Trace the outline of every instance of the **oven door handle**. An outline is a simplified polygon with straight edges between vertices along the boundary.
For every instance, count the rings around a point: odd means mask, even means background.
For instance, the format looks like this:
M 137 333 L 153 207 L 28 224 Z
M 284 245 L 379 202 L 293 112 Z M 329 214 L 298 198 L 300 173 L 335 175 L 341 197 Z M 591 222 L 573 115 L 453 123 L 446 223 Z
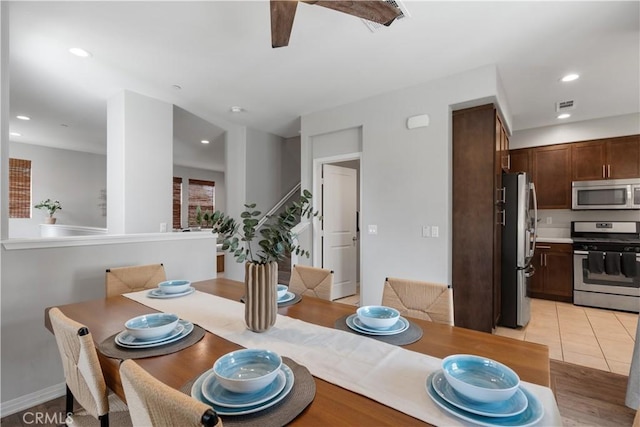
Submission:
M 586 251 L 576 250 L 575 249 L 573 253 L 576 255 L 588 255 L 588 252 Z

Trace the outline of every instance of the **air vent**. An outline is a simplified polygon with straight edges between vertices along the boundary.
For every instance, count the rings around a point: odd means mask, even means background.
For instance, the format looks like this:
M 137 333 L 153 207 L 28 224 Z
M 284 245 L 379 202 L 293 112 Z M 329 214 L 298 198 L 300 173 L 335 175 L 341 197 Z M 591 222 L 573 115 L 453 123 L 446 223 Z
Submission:
M 406 7 L 401 1 L 397 0 L 385 0 L 385 2 L 391 5 L 400 9 L 401 13 L 394 22 L 402 20 L 406 18 L 411 18 Z M 361 21 L 368 27 L 371 32 L 376 32 L 382 28 L 384 28 L 384 25 L 364 19 Z
M 573 110 L 576 108 L 575 103 L 573 100 L 567 100 L 565 101 L 560 101 L 556 103 L 556 112 L 567 111 Z

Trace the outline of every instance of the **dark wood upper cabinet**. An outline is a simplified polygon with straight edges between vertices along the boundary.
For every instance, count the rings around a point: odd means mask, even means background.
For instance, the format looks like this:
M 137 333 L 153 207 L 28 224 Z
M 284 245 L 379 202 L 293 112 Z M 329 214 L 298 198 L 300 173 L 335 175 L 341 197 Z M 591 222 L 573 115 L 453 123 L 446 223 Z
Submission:
M 634 178 L 640 177 L 640 135 L 633 135 L 624 137 L 605 139 L 572 144 L 572 177 L 573 181 L 590 180 Z
M 510 153 L 510 171 L 515 173 L 516 172 L 526 172 L 527 174 L 531 174 L 530 155 L 532 149 L 519 149 L 517 150 L 512 150 Z
M 542 147 L 538 147 L 531 151 L 532 179 L 536 187 L 537 196 L 539 209 L 571 209 L 571 144 L 561 144 Z

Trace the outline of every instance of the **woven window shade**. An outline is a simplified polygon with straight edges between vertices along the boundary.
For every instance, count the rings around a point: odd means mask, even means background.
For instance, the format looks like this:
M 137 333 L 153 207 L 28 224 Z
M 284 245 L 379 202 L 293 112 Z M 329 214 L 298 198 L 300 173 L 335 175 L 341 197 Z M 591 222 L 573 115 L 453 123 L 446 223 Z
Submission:
M 200 205 L 203 216 L 205 212 L 214 213 L 215 182 L 211 181 L 198 180 L 194 179 L 189 179 L 189 226 L 197 226 L 195 219 L 196 215 L 196 207 Z
M 27 160 L 10 158 L 9 161 L 9 218 L 31 218 L 31 161 Z
M 174 229 L 181 229 L 181 211 L 182 177 L 173 177 L 173 221 L 172 219 Z

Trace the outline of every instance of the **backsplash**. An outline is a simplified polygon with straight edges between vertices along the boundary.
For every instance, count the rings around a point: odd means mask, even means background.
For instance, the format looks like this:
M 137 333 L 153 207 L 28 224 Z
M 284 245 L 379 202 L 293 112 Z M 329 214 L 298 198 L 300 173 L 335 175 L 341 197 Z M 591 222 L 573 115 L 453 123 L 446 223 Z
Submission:
M 570 229 L 571 221 L 640 221 L 640 210 L 599 210 L 577 211 L 566 209 L 542 209 L 538 211 L 538 228 L 563 228 Z M 551 223 L 549 224 L 549 217 Z

